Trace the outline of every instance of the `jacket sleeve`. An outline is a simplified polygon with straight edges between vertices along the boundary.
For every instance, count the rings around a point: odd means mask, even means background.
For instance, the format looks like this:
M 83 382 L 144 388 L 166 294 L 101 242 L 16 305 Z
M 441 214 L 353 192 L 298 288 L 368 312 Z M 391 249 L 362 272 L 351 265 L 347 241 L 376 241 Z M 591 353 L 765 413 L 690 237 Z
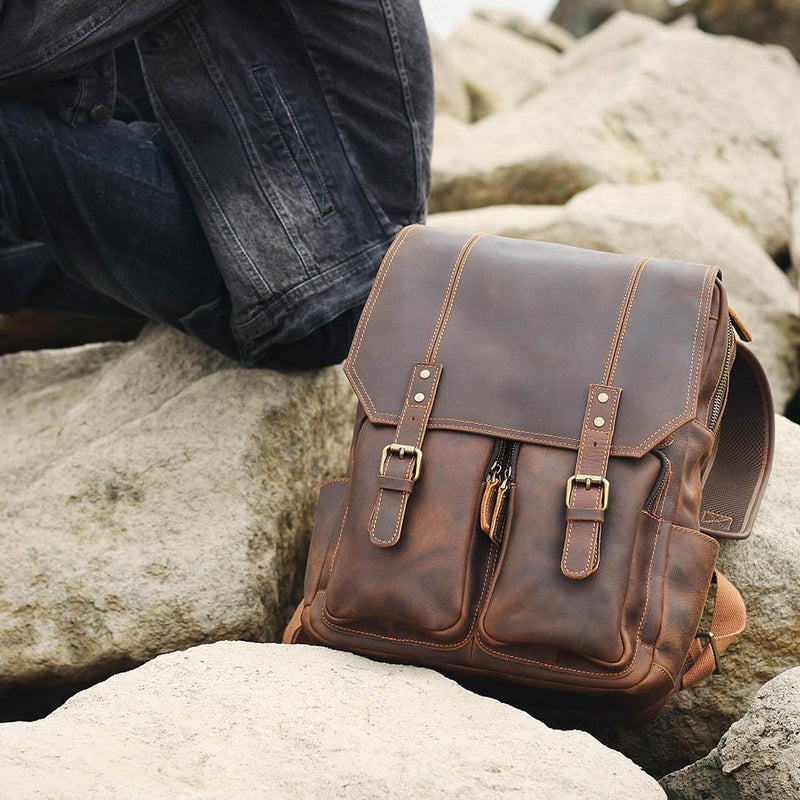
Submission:
M 0 88 L 24 89 L 74 76 L 118 47 L 171 14 L 188 0 L 114 0 L 100 4 L 94 0 L 37 0 L 36 4 L 28 0 L 0 0 Z

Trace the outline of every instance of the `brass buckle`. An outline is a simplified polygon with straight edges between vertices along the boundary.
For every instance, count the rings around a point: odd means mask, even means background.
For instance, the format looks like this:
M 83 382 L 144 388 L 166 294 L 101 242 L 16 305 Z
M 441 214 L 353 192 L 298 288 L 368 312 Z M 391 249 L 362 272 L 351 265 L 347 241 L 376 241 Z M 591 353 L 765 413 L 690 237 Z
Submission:
M 708 640 L 714 659 L 715 668 L 712 674 L 720 674 L 722 671 L 715 636 L 713 632 L 709 631 L 707 632 L 698 632 L 695 637 L 696 638 L 704 639 Z
M 584 483 L 587 490 L 593 485 L 598 485 L 602 487 L 602 504 L 601 508 L 605 511 L 608 507 L 610 490 L 610 486 L 609 482 L 606 478 L 599 476 L 580 474 L 575 474 L 568 479 L 566 486 L 566 507 L 570 508 L 570 496 L 573 488 L 576 483 Z
M 380 474 L 383 475 L 386 462 L 390 454 L 394 454 L 402 459 L 408 454 L 416 459 L 414 466 L 414 472 L 411 480 L 414 482 L 418 481 L 421 471 L 422 458 L 423 454 L 420 448 L 408 445 L 393 443 L 383 448 L 380 466 Z

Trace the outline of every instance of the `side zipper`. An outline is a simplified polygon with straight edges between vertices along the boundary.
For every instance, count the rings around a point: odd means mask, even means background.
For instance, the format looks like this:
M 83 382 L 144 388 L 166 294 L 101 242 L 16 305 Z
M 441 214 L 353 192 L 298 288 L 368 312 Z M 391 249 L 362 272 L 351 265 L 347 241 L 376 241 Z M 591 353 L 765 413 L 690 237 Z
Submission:
M 727 329 L 727 348 L 721 376 L 718 384 L 711 401 L 707 424 L 710 429 L 714 430 L 721 416 L 727 395 L 731 370 L 733 361 L 735 341 L 734 328 L 732 323 L 729 318 Z
M 661 503 L 670 472 L 670 462 L 666 455 L 659 450 L 650 451 L 661 461 L 661 466 L 655 482 L 647 499 L 644 506 L 644 510 L 649 512 L 654 515 L 658 516 L 658 508 Z
M 497 545 L 502 537 L 508 513 L 509 500 L 515 481 L 516 463 L 520 446 L 519 442 L 498 439 L 486 472 L 480 506 L 480 529 Z

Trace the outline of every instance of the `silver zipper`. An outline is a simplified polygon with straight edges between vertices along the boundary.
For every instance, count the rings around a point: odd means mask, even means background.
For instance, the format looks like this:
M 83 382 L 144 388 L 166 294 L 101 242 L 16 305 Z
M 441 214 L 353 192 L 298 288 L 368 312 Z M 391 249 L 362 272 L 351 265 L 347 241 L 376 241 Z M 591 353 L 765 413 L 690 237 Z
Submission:
M 727 329 L 727 346 L 725 359 L 720 380 L 715 391 L 710 408 L 708 419 L 708 427 L 713 430 L 718 422 L 722 412 L 727 394 L 733 358 L 735 339 L 733 326 L 729 319 Z

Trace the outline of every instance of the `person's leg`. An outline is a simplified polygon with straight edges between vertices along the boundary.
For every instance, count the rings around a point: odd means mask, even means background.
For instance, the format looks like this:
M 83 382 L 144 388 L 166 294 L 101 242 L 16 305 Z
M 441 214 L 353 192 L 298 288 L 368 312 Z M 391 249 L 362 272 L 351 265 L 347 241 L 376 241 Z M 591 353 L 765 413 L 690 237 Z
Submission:
M 156 125 L 140 122 L 129 124 L 114 120 L 102 127 L 70 128 L 41 106 L 0 93 L 0 217 L 22 240 L 46 243 L 61 269 L 75 281 L 143 315 L 190 332 L 231 356 L 237 356 L 228 325 L 227 293 L 192 204 L 165 151 L 155 142 Z M 19 271 L 0 269 L 0 297 L 15 297 L 21 308 L 42 285 L 29 286 L 28 296 L 20 298 Z
M 0 313 L 8 313 L 23 309 L 27 310 L 74 314 L 103 318 L 141 318 L 136 312 L 70 278 L 59 266 L 48 246 L 39 242 L 23 241 L 14 236 L 8 229 L 0 226 Z

